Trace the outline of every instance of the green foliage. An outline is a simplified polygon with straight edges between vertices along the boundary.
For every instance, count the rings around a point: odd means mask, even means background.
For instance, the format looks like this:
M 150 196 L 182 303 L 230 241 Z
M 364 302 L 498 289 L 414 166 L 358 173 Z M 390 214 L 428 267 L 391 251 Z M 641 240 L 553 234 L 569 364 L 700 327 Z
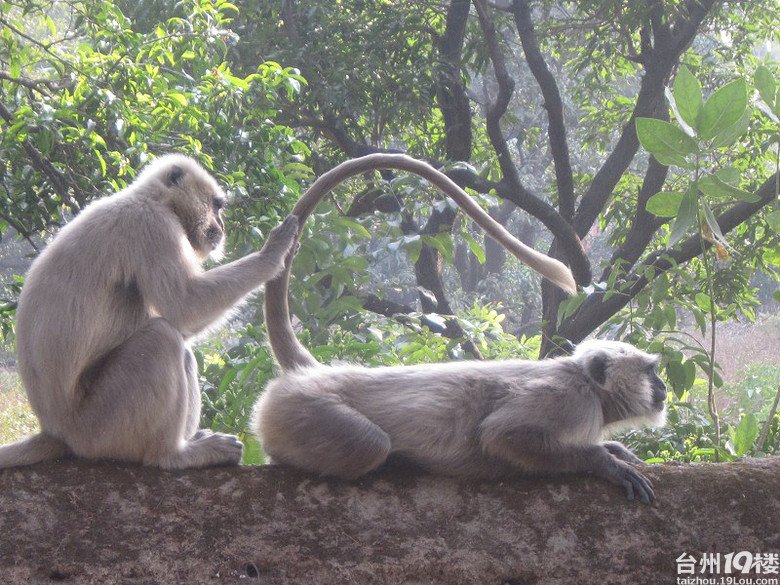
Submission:
M 9 114 L 0 123 L 0 160 L 4 160 L 0 200 L 21 233 L 32 233 L 62 221 L 62 205 L 74 213 L 93 198 L 124 186 L 150 154 L 173 150 L 188 151 L 219 172 L 240 205 L 241 213 L 256 221 L 269 213 L 273 219 L 285 205 L 283 197 L 298 194 L 297 183 L 286 175 L 292 163 L 299 165 L 307 151 L 290 129 L 273 122 L 275 103 L 298 92 L 304 80 L 293 70 L 268 61 L 245 76 L 235 76 L 224 59 L 236 36 L 227 28 L 236 9 L 230 3 L 188 0 L 177 5 L 183 15 L 161 21 L 147 34 L 132 30 L 130 21 L 111 2 L 98 2 L 70 8 L 76 28 L 60 30 L 46 12 L 46 5 L 31 4 L 22 12 L 10 3 L 0 3 L 0 18 L 9 23 L 0 37 L 10 61 L 0 65 L 9 69 L 11 79 L 2 80 L 3 103 Z M 50 37 L 34 43 L 18 32 L 44 22 L 48 25 Z M 275 201 L 259 202 L 256 192 L 279 193 Z M 30 148 L 49 165 L 29 159 Z
M 703 162 L 721 149 L 730 146 L 746 132 L 749 119 L 747 85 L 744 79 L 735 80 L 718 89 L 704 102 L 700 84 L 684 65 L 679 72 L 672 92 L 666 93 L 679 125 L 651 118 L 638 118 L 636 122 L 637 137 L 644 148 L 661 163 L 695 171 L 696 175 L 685 192 L 661 192 L 649 198 L 646 209 L 657 216 L 675 218 L 668 241 L 670 247 L 679 242 L 695 225 L 700 225 L 701 236 L 725 250 L 726 243 L 711 206 L 740 200 L 755 202 L 759 198 L 753 193 L 739 188 L 739 171 L 733 167 L 725 166 L 702 175 L 706 170 Z

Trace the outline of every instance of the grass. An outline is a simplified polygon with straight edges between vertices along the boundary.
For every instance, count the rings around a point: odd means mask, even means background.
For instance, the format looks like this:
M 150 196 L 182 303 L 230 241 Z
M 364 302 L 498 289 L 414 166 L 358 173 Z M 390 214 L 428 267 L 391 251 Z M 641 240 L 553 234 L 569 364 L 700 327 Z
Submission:
M 9 443 L 29 434 L 37 432 L 39 428 L 37 419 L 33 413 L 27 399 L 19 377 L 13 370 L 0 368 L 0 444 Z

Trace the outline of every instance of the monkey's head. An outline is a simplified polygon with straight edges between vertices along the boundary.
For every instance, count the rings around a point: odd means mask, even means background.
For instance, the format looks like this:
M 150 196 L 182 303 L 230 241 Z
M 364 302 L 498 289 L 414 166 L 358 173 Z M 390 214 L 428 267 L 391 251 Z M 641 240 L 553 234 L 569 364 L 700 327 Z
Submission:
M 179 220 L 193 249 L 199 258 L 204 259 L 210 255 L 216 257 L 221 255 L 224 238 L 224 224 L 221 213 L 226 201 L 225 194 L 214 178 L 192 159 L 182 155 L 172 154 L 157 158 L 143 174 L 149 175 L 157 188 L 156 197 L 174 212 Z
M 666 386 L 657 374 L 656 370 L 659 360 L 659 356 L 649 354 L 623 342 L 599 340 L 589 340 L 578 345 L 572 357 L 579 362 L 601 402 L 605 425 L 612 429 L 642 425 L 661 426 L 665 423 L 666 416 L 665 403 L 667 395 Z

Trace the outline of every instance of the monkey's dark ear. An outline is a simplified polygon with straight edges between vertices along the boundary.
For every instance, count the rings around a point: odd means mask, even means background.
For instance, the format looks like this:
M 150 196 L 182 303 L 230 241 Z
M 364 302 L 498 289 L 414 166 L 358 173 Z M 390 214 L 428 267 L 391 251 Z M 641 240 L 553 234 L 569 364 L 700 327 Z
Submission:
M 173 165 L 167 175 L 165 181 L 166 186 L 169 187 L 178 186 L 182 178 L 186 173 L 183 168 L 177 165 Z
M 606 373 L 608 358 L 604 353 L 599 353 L 592 356 L 588 359 L 585 367 L 586 367 L 586 374 L 598 384 L 603 386 L 606 382 Z

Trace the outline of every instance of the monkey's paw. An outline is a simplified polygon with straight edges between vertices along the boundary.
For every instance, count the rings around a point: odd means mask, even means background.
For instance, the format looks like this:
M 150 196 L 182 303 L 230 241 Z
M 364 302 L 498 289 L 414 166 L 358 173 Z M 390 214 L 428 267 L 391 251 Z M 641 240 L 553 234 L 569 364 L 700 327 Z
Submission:
M 243 452 L 243 445 L 237 436 L 223 433 L 216 433 L 206 430 L 199 430 L 191 440 L 199 447 L 211 451 L 214 455 L 214 465 L 238 465 L 241 460 Z
M 283 222 L 271 230 L 267 241 L 265 247 L 273 246 L 274 248 L 278 247 L 285 251 L 290 249 L 297 239 L 298 231 L 298 218 L 294 215 L 290 214 L 285 218 Z
M 649 504 L 656 498 L 650 481 L 637 471 L 627 465 L 620 467 L 620 480 L 626 491 L 628 499 L 633 501 L 636 496 L 642 503 Z

